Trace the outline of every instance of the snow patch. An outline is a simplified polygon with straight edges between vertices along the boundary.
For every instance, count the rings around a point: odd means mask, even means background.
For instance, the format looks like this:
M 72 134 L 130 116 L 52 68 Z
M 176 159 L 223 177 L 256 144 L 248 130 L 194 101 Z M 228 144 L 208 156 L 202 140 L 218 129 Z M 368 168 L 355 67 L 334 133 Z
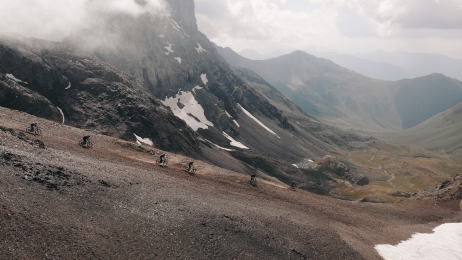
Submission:
M 21 83 L 28 84 L 28 83 L 21 80 L 17 78 L 12 74 L 6 74 L 6 77 L 10 78 L 12 80 L 17 81 L 15 82 Z
M 207 52 L 206 51 L 198 42 L 198 46 L 199 47 L 195 48 L 199 54 L 203 52 Z
M 157 36 L 161 37 L 159 38 L 165 38 L 165 35 L 161 34 Z
M 237 150 L 232 149 L 224 148 L 217 145 L 207 140 L 209 143 L 213 145 L 222 150 L 229 151 L 230 152 L 235 151 Z
M 172 26 L 175 30 L 180 31 L 180 29 L 182 29 L 175 20 L 171 19 L 169 19 L 170 22 Z
M 214 126 L 214 124 L 205 118 L 204 110 L 200 104 L 197 101 L 191 92 L 186 92 L 180 91 L 175 97 L 167 98 L 163 101 L 161 101 L 164 105 L 170 107 L 174 115 L 184 120 L 192 129 L 196 131 L 200 128 L 204 129 L 208 129 L 209 126 Z M 181 102 L 184 107 L 180 108 L 178 104 Z
M 298 169 L 299 168 L 296 164 L 292 164 L 292 166 L 296 167 Z
M 250 149 L 241 143 L 237 141 L 230 136 L 224 132 L 223 131 L 223 135 L 229 140 L 230 140 L 230 145 L 236 147 L 244 149 Z
M 200 90 L 204 88 L 202 87 L 197 86 L 192 89 L 192 90 L 194 93 L 195 94 L 196 94 L 196 90 Z
M 260 121 L 249 112 L 243 108 L 239 103 L 238 105 L 244 112 L 244 113 L 256 122 L 266 130 L 277 137 L 280 138 L 277 134 L 266 126 Z
M 70 80 L 68 86 L 64 89 L 67 90 L 71 88 L 71 86 L 72 86 Z
M 402 242 L 395 246 L 391 245 L 376 245 L 375 248 L 380 255 L 386 260 L 405 260 L 430 260 L 435 259 L 456 260 L 462 258 L 462 223 L 449 223 L 436 227 L 433 234 L 426 234 L 418 233 L 413 235 L 411 239 Z
M 229 114 L 231 113 L 229 113 L 225 110 L 226 115 L 230 118 L 231 118 L 233 117 Z
M 57 108 L 62 116 L 62 124 L 66 123 L 65 122 L 65 117 L 63 112 L 58 106 Z
M 153 143 L 151 139 L 147 138 L 143 138 L 135 134 L 134 135 L 137 141 L 137 144 L 144 144 L 148 145 L 153 146 Z
M 236 125 L 236 126 L 240 128 L 240 126 L 236 120 L 233 120 L 233 121 Z
M 200 76 L 202 81 L 204 84 L 205 86 L 208 82 L 207 75 L 205 74 L 201 74 L 201 76 Z
M 169 53 L 174 53 L 173 49 L 172 51 L 172 46 L 175 44 L 172 44 L 167 41 L 167 45 L 168 46 L 164 47 L 167 51 L 168 52 L 163 52 L 167 55 L 171 54 Z
M 175 57 L 173 58 L 179 62 L 179 64 L 181 64 L 182 60 L 180 57 Z

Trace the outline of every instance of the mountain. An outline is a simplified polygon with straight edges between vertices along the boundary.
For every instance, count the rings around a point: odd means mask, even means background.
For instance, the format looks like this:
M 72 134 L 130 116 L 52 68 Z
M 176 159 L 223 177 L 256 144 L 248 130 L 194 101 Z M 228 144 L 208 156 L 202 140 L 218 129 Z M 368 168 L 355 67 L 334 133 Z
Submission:
M 443 55 L 424 53 L 412 53 L 400 51 L 396 52 L 374 51 L 376 52 L 364 53 L 353 53 L 354 56 L 376 62 L 383 62 L 405 68 L 407 71 L 410 78 L 423 76 L 434 73 L 439 73 L 462 81 L 462 60 L 450 58 Z
M 388 63 L 379 61 L 372 61 L 364 58 L 360 58 L 350 54 L 344 54 L 332 52 L 320 52 L 308 51 L 308 53 L 320 58 L 324 58 L 330 60 L 336 64 L 348 69 L 356 72 L 363 75 L 371 78 L 390 81 L 394 81 L 398 80 L 411 78 L 416 77 L 408 71 L 409 69 Z M 431 73 L 419 75 L 419 76 L 423 76 Z
M 453 156 L 459 162 L 462 158 L 461 150 L 462 136 L 459 131 L 462 129 L 462 103 L 459 104 L 450 109 L 430 118 L 418 125 L 404 131 L 392 133 L 388 133 L 376 134 L 382 139 L 392 143 L 419 146 L 429 150 L 438 151 L 438 152 L 443 151 Z
M 219 52 L 231 66 L 242 67 L 254 71 L 309 114 L 317 117 L 327 123 L 345 128 L 361 129 L 369 131 L 397 130 L 414 126 L 462 101 L 462 83 L 458 81 L 439 74 L 434 74 L 415 79 L 392 82 L 372 79 L 337 65 L 329 60 L 319 58 L 301 51 L 297 51 L 290 54 L 267 60 L 251 60 L 242 57 L 229 48 L 216 47 Z
M 238 76 L 218 54 L 210 41 L 196 29 L 194 13 L 194 2 L 171 0 L 169 14 L 155 15 L 148 13 L 138 16 L 127 15 L 120 13 L 105 16 L 100 27 L 78 28 L 62 43 L 18 37 L 2 37 L 0 44 L 0 98 L 1 106 L 20 110 L 58 122 L 135 142 L 147 144 L 169 151 L 180 153 L 246 174 L 256 174 L 262 178 L 276 178 L 285 183 L 298 182 L 307 184 L 304 189 L 328 195 L 332 188 L 332 177 L 363 185 L 368 183 L 361 167 L 343 158 L 337 158 L 349 169 L 348 173 L 334 169 L 302 169 L 293 165 L 312 158 L 334 155 L 337 150 L 348 148 L 350 141 L 358 142 L 369 141 L 371 136 L 363 136 L 334 129 L 299 111 L 296 122 L 283 112 L 298 108 L 273 88 L 265 93 L 258 91 Z M 277 97 L 284 105 L 276 107 L 268 96 Z

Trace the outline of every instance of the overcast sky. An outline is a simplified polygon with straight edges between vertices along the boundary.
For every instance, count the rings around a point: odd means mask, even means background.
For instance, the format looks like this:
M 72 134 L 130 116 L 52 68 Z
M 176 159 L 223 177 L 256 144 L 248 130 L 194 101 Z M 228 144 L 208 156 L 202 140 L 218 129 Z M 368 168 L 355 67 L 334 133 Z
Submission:
M 366 52 L 376 50 L 384 50 L 389 51 L 400 50 L 416 52 L 442 53 L 452 57 L 462 58 L 462 0 L 196 0 L 196 14 L 200 30 L 216 43 L 222 46 L 228 46 L 238 51 L 245 49 L 253 49 L 262 53 L 284 49 L 298 49 L 305 50 L 322 48 L 344 52 Z M 69 35 L 72 28 L 108 12 L 123 12 L 135 15 L 147 12 L 164 14 L 166 10 L 164 0 L 144 0 L 148 4 L 142 8 L 132 0 L 0 0 L 0 32 L 14 32 L 27 36 L 55 40 L 60 40 Z
M 253 49 L 263 53 L 283 49 L 329 49 L 344 52 L 365 52 L 377 50 L 393 51 L 398 50 L 417 52 L 441 53 L 456 58 L 462 58 L 462 0 L 195 0 L 196 6 L 196 15 L 200 30 L 218 45 L 231 47 L 237 51 L 245 49 Z

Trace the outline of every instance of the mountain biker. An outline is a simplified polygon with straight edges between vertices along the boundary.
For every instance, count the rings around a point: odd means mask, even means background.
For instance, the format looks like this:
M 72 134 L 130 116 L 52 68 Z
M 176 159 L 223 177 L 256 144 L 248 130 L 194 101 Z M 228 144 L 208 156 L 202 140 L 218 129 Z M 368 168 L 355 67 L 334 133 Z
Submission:
M 166 155 L 164 154 L 163 153 L 160 157 L 160 160 L 159 158 L 160 163 L 164 163 L 166 159 Z
M 291 184 L 291 189 L 294 190 L 295 190 L 296 186 L 296 182 L 294 180 Z
M 189 162 L 188 167 L 188 171 L 189 171 L 193 170 L 194 166 L 194 162 Z
M 257 175 L 253 174 L 251 176 L 250 182 L 256 182 L 256 176 Z
M 32 124 L 31 122 L 31 131 L 34 132 L 38 127 L 38 123 L 37 122 L 33 122 Z
M 83 145 L 87 144 L 90 138 L 90 136 L 88 135 L 86 136 L 84 136 L 83 139 Z

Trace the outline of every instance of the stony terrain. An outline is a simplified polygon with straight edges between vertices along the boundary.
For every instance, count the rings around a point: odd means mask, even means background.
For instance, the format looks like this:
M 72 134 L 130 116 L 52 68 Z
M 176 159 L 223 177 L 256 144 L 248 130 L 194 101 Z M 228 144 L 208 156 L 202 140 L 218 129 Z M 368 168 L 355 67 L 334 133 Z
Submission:
M 36 118 L 24 113 L 1 108 L 0 113 L 0 259 L 11 259 L 224 259 L 380 259 L 374 248 L 375 244 L 396 243 L 409 237 L 415 232 L 429 232 L 435 226 L 445 222 L 462 221 L 456 201 L 433 205 L 416 201 L 396 204 L 375 204 L 338 200 L 313 194 L 302 190 L 292 191 L 283 184 L 259 179 L 259 186 L 255 188 L 249 185 L 247 176 L 196 161 L 198 171 L 193 177 L 183 170 L 190 158 L 168 153 L 169 165 L 163 168 L 156 165 L 155 161 L 163 151 L 150 147 L 145 147 L 91 132 L 94 148 L 84 150 L 77 143 L 87 131 Z M 22 129 L 35 119 L 44 132 L 41 136 L 24 134 Z

